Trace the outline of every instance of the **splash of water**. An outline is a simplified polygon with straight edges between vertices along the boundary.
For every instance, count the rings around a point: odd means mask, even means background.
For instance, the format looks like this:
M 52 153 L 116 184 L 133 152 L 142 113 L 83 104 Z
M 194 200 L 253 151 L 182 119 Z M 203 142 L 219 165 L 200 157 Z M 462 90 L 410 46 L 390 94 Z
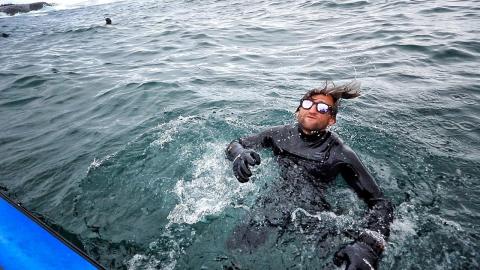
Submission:
M 194 168 L 193 179 L 180 179 L 177 183 L 173 191 L 177 197 L 179 202 L 170 213 L 168 216 L 170 223 L 182 223 L 193 224 L 203 220 L 208 216 L 212 215 L 216 215 L 221 212 L 237 198 L 244 195 L 255 188 L 254 184 L 250 183 L 240 185 L 231 175 L 231 173 L 226 170 L 230 167 L 224 157 L 224 144 L 210 143 L 204 148 L 208 149 L 203 156 L 202 156 L 193 163 Z

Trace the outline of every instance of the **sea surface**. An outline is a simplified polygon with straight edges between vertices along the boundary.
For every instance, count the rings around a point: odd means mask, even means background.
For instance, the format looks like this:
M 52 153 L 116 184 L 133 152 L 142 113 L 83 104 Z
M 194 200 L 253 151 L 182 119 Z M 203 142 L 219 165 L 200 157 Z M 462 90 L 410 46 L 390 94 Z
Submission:
M 363 96 L 343 102 L 333 130 L 357 153 L 395 207 L 395 218 L 387 247 L 380 262 L 380 269 L 480 269 L 480 258 L 480 1 L 332 0 L 217 1 L 145 0 L 138 1 L 65 1 L 39 11 L 12 16 L 0 14 L 0 32 L 9 34 L 9 38 L 0 38 L 0 186 L 3 191 L 30 210 L 109 269 L 333 269 L 332 256 L 340 246 L 353 240 L 343 232 L 356 229 L 367 208 L 341 177 L 325 192 L 326 200 L 334 206 L 332 211 L 311 214 L 299 207 L 292 215 L 293 225 L 298 217 L 314 219 L 317 225 L 334 232 L 322 243 L 311 241 L 316 236 L 300 227 L 286 230 L 285 236 L 273 237 L 258 247 L 239 250 L 227 246 L 235 228 L 246 221 L 250 208 L 262 209 L 257 199 L 276 195 L 270 191 L 279 180 L 279 171 L 271 151 L 261 150 L 262 160 L 250 182 L 241 185 L 234 177 L 223 150 L 230 141 L 274 126 L 294 123 L 299 98 L 309 89 L 322 86 L 326 79 L 341 84 L 356 80 L 362 84 Z M 104 17 L 111 17 L 113 25 L 105 25 Z

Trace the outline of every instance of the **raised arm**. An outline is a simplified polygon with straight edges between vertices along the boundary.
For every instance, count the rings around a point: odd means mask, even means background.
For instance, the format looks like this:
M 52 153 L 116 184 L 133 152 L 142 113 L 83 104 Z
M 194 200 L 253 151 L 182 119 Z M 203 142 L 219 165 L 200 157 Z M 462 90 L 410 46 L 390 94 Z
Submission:
M 385 198 L 371 175 L 367 170 L 358 157 L 348 146 L 342 146 L 341 154 L 339 152 L 340 164 L 340 172 L 348 184 L 356 193 L 359 197 L 367 203 L 369 210 L 366 215 L 367 227 L 359 236 L 354 243 L 352 243 L 341 249 L 335 256 L 335 262 L 337 265 L 345 261 L 347 262 L 347 268 L 357 269 L 369 269 L 377 267 L 378 258 L 383 251 L 390 232 L 390 224 L 393 220 L 393 206 L 391 202 Z

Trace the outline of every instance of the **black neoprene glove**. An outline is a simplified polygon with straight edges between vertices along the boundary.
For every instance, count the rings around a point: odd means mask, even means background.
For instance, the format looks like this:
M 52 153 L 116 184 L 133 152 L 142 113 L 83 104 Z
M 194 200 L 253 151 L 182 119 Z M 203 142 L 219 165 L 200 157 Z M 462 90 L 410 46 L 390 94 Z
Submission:
M 227 155 L 230 160 L 233 160 L 233 171 L 235 175 L 239 182 L 244 183 L 249 181 L 249 177 L 253 174 L 250 169 L 249 166 L 259 165 L 261 161 L 259 154 L 254 151 L 249 149 L 245 149 L 237 142 L 232 142 L 227 149 Z
M 334 256 L 334 261 L 335 265 L 340 266 L 344 262 L 346 262 L 346 270 L 372 270 L 377 269 L 378 265 L 378 261 L 381 254 L 386 244 L 383 238 L 380 234 L 369 232 L 371 233 L 364 233 L 366 232 L 360 234 L 359 238 L 354 242 L 340 249 Z
M 340 266 L 344 262 L 346 262 L 346 270 L 372 270 L 377 269 L 378 260 L 379 256 L 375 253 L 371 247 L 366 244 L 362 242 L 355 242 L 348 245 L 337 251 L 334 257 L 334 261 L 335 265 Z

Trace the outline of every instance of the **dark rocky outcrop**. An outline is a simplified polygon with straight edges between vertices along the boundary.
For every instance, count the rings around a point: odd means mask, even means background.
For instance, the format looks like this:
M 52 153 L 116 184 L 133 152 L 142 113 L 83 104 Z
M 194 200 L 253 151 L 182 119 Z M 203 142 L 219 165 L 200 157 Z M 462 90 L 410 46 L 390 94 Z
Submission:
M 45 2 L 33 2 L 35 3 L 25 4 L 4 4 L 0 5 L 0 12 L 3 12 L 9 15 L 14 15 L 18 13 L 25 13 L 36 10 L 39 10 L 46 6 L 50 6 L 52 5 Z

